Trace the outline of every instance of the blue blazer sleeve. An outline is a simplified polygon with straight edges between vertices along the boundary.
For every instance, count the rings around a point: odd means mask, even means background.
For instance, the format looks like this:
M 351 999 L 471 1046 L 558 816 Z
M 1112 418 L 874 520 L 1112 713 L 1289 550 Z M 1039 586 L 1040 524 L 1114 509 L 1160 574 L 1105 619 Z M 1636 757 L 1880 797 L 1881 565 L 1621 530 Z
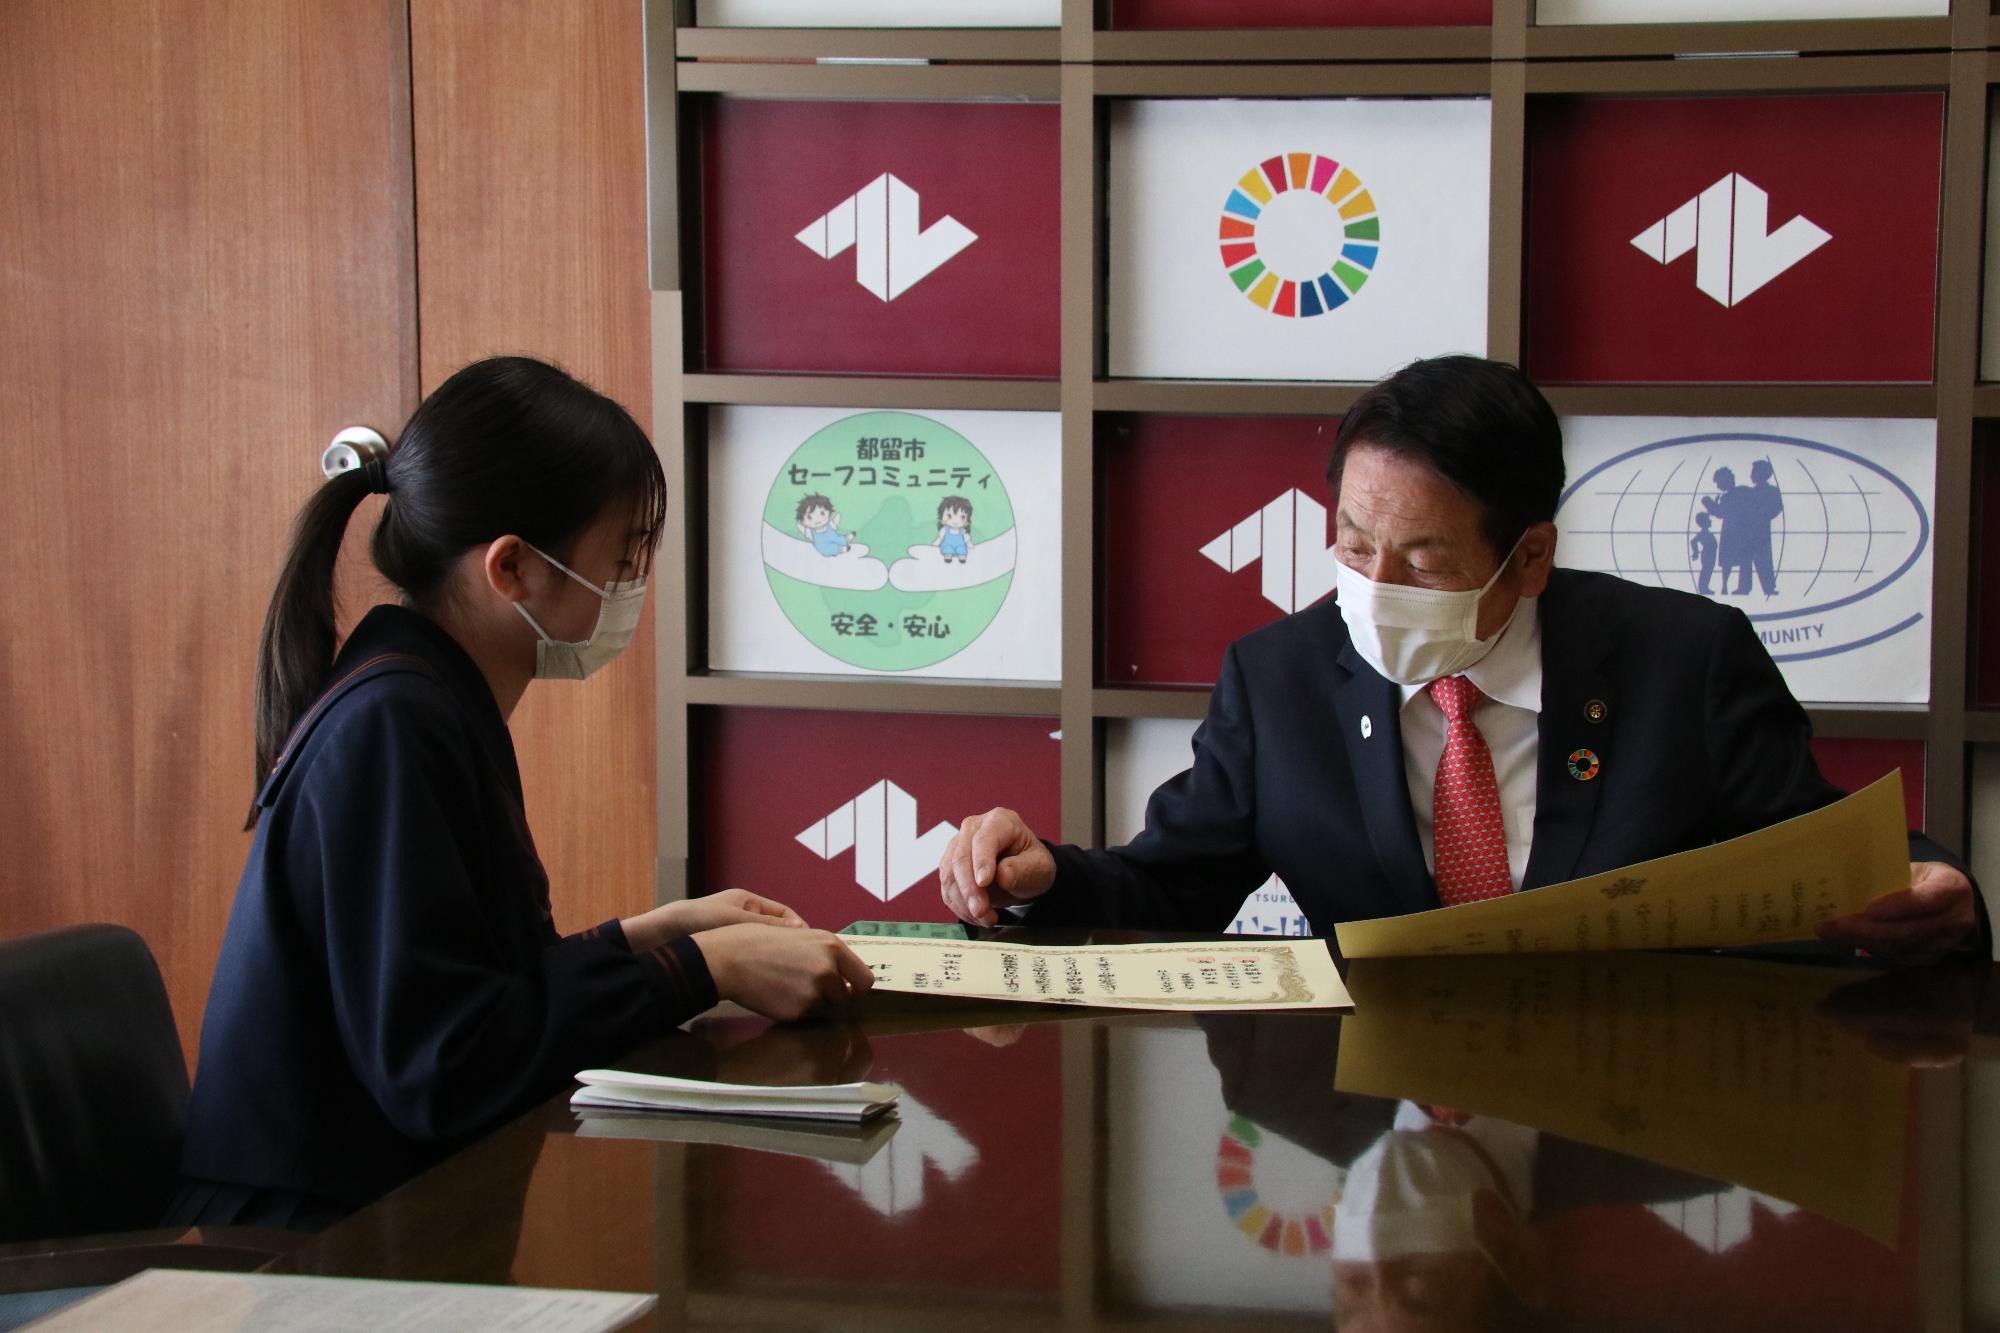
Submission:
M 1040 926 L 1111 924 L 1134 929 L 1217 931 L 1227 928 L 1244 899 L 1272 874 L 1257 845 L 1256 739 L 1251 702 L 1234 645 L 1225 656 L 1206 718 L 1194 736 L 1192 767 L 1159 787 L 1148 802 L 1144 831 L 1128 845 L 1106 850 L 1051 844 L 1058 869 L 1054 887 L 1025 914 L 1024 924 Z
M 511 840 L 511 830 L 491 827 L 499 811 L 465 798 L 479 787 L 469 747 L 448 709 L 402 694 L 344 713 L 292 810 L 291 856 L 317 862 L 292 865 L 291 883 L 322 885 L 318 914 L 338 1036 L 353 1070 L 397 1130 L 414 1139 L 450 1139 L 490 1126 L 592 1064 L 602 1063 L 714 1003 L 715 993 L 698 949 L 689 939 L 643 955 L 633 955 L 615 922 L 560 939 L 516 876 L 506 885 L 479 882 L 474 871 Z

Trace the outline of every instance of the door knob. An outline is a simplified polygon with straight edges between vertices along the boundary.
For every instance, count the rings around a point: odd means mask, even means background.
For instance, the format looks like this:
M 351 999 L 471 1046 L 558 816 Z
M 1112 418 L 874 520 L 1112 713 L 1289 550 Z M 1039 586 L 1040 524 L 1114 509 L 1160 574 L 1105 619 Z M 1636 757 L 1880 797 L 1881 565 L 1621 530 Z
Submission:
M 324 476 L 329 479 L 339 474 L 365 466 L 369 461 L 385 457 L 390 448 L 387 441 L 379 432 L 364 426 L 350 426 L 337 433 L 322 454 L 320 465 Z

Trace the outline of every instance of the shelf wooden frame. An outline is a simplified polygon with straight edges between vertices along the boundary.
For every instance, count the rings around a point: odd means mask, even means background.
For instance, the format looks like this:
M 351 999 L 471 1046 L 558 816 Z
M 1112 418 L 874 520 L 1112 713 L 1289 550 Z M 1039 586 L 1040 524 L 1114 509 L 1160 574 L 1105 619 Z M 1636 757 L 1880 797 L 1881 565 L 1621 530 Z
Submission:
M 1928 384 L 1548 384 L 1549 397 L 1564 415 L 1917 417 L 1939 422 L 1933 560 L 1940 571 L 1971 568 L 1974 421 L 2000 418 L 2000 385 L 1977 382 L 1989 93 L 2000 80 L 2000 20 L 1985 0 L 1954 0 L 1949 18 L 1568 27 L 1534 25 L 1531 0 L 1496 0 L 1490 28 L 1142 32 L 1111 27 L 1106 0 L 1063 0 L 1060 27 L 1036 30 L 772 30 L 693 27 L 688 0 L 647 0 L 654 243 L 656 419 L 675 494 L 668 535 L 683 558 L 663 563 L 658 611 L 662 895 L 685 893 L 693 769 L 688 718 L 691 709 L 746 706 L 1051 716 L 1061 723 L 1064 833 L 1085 845 L 1102 842 L 1105 724 L 1137 719 L 1199 719 L 1206 690 L 1107 688 L 1098 672 L 1099 594 L 1093 526 L 1101 425 L 1116 414 L 1339 416 L 1364 386 L 1356 383 L 1149 380 L 1106 376 L 1104 292 L 1106 107 L 1117 99 L 1408 95 L 1489 97 L 1493 110 L 1487 352 L 1505 360 L 1522 356 L 1527 117 L 1532 98 L 1934 89 L 1947 95 L 1935 379 Z M 883 100 L 1036 100 L 1060 105 L 1061 309 L 1059 377 L 1050 380 L 718 373 L 702 369 L 699 225 L 690 208 L 689 102 L 719 96 Z M 1061 413 L 1062 680 L 1028 683 L 735 675 L 706 668 L 705 427 L 713 407 L 738 404 L 1053 411 Z M 1821 736 L 1922 741 L 1927 746 L 1927 825 L 1948 844 L 1964 842 L 1968 745 L 2000 743 L 2000 716 L 1967 708 L 1972 614 L 1968 579 L 1937 578 L 1930 613 L 1933 659 L 1930 706 L 1808 709 Z
M 683 27 L 677 37 L 679 54 L 683 59 L 761 62 L 796 62 L 923 59 L 937 63 L 1054 63 L 1060 59 L 1060 29 L 854 29 L 848 28 L 794 29 Z
M 702 889 L 690 880 L 702 776 L 690 739 L 700 709 L 748 707 L 1049 716 L 1062 726 L 1061 801 L 1064 836 L 1090 846 L 1103 844 L 1105 732 L 1136 719 L 1195 721 L 1206 715 L 1208 690 L 1107 687 L 1098 672 L 1099 578 L 1094 537 L 1099 433 L 1118 414 L 1336 416 L 1350 406 L 1361 384 L 1121 379 L 1105 375 L 1105 106 L 1120 97 L 1484 96 L 1492 100 L 1487 351 L 1510 361 L 1522 355 L 1527 108 L 1534 97 L 1694 95 L 1926 88 L 1947 93 L 1934 382 L 1926 384 L 1650 384 L 1546 386 L 1558 411 L 1569 414 L 1927 418 L 1939 423 L 1933 559 L 1940 572 L 1972 569 L 1972 460 L 1977 421 L 2000 420 L 2000 384 L 1978 383 L 1989 97 L 2000 76 L 2000 22 L 1989 0 L 1953 0 L 1949 19 L 1646 25 L 1594 29 L 1534 26 L 1531 0 L 1496 0 L 1490 28 L 1415 30 L 1140 32 L 1110 28 L 1106 0 L 1064 0 L 1057 30 L 777 31 L 693 27 L 692 0 L 646 0 L 656 438 L 670 481 L 670 506 L 655 603 L 660 901 Z M 715 96 L 893 100 L 1029 99 L 1060 104 L 1061 304 L 1059 377 L 1041 381 L 869 376 L 728 374 L 702 370 L 700 247 L 687 103 Z M 734 404 L 1060 412 L 1062 680 L 1037 683 L 756 675 L 707 668 L 706 433 L 712 408 Z M 2000 711 L 1968 708 L 1972 580 L 1947 574 L 1934 580 L 1930 705 L 1808 708 L 1817 735 L 1926 745 L 1926 827 L 1947 844 L 1964 848 L 1972 746 L 2000 745 Z M 1005 1320 L 1075 1327 L 1139 1322 L 1108 1300 L 1101 1127 L 1107 1074 L 1103 1034 L 1091 1026 L 1063 1032 L 1063 1266 L 1053 1309 L 1010 1311 Z M 741 1310 L 744 1296 L 703 1290 L 688 1277 L 686 1225 L 660 1243 L 661 1285 L 688 1315 Z M 827 1295 L 840 1309 L 889 1326 L 903 1321 L 893 1302 Z M 682 1170 L 661 1178 L 656 1194 L 663 1217 L 690 1207 Z M 825 1306 L 767 1292 L 752 1305 L 778 1321 Z M 967 1327 L 983 1326 L 994 1312 L 966 1306 Z M 929 64 L 817 64 L 823 58 Z

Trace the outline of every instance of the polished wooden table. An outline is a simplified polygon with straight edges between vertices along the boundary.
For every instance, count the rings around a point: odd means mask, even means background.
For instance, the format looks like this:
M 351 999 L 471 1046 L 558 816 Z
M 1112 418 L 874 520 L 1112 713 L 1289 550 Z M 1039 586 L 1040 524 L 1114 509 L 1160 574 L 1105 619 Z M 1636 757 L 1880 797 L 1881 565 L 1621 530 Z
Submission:
M 681 1120 L 579 1121 L 563 1094 L 320 1236 L 285 1261 L 284 1271 L 658 1292 L 657 1327 L 1016 1329 L 1049 1327 L 1750 1329 L 1883 1330 L 1979 1327 L 1995 1266 L 1976 1252 L 1994 1221 L 2000 1169 L 1986 1121 L 1999 1086 L 1984 965 L 1891 974 L 1753 960 L 1631 955 L 1356 964 L 1354 1015 L 1124 1015 L 874 995 L 847 1021 L 776 1027 L 746 1015 L 712 1017 L 632 1056 L 627 1067 L 770 1084 L 876 1078 L 905 1088 L 898 1123 L 873 1135 L 792 1136 L 737 1124 Z

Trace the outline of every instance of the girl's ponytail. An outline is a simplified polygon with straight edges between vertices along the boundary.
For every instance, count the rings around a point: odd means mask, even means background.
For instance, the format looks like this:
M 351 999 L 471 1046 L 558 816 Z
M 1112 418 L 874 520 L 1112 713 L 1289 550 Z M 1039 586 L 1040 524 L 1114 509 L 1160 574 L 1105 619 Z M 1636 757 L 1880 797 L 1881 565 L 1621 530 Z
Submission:
M 334 575 L 346 528 L 354 511 L 379 482 L 380 463 L 337 473 L 324 482 L 306 503 L 295 524 L 289 552 L 268 607 L 260 639 L 254 696 L 256 785 L 260 790 L 298 719 L 323 687 L 337 648 Z M 253 802 L 245 828 L 255 827 L 257 809 Z
M 509 533 L 565 559 L 577 538 L 616 500 L 630 505 L 636 537 L 635 562 L 646 569 L 666 520 L 666 484 L 658 455 L 637 423 L 622 406 L 549 363 L 525 357 L 496 357 L 473 363 L 452 374 L 422 401 L 387 454 L 328 479 L 303 507 L 262 629 L 254 700 L 257 788 L 260 792 L 294 727 L 327 683 L 336 654 L 334 570 L 351 515 L 370 492 L 390 494 L 369 547 L 376 568 L 400 590 L 405 606 L 431 616 L 450 593 L 453 574 L 465 552 Z M 258 811 L 254 802 L 245 828 L 254 827 Z

